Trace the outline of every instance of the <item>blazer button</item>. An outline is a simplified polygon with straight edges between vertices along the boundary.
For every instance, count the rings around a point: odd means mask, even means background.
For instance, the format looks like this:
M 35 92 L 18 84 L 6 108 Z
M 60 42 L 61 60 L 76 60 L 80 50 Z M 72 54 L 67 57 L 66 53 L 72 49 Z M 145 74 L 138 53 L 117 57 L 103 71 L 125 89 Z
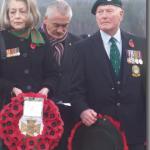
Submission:
M 29 69 L 25 69 L 24 72 L 25 74 L 29 74 Z
M 117 84 L 120 85 L 120 81 L 117 81 Z
M 26 88 L 27 90 L 31 90 L 32 89 L 31 85 L 27 85 Z
M 117 104 L 116 102 L 116 106 L 121 107 L 119 106 L 121 105 L 119 101 Z
M 113 87 L 110 89 L 115 90 L 115 88 Z
M 59 73 L 60 78 L 62 75 L 62 73 Z
M 22 55 L 24 58 L 27 57 L 27 53 L 23 53 Z
M 119 95 L 121 93 L 119 89 L 118 92 Z

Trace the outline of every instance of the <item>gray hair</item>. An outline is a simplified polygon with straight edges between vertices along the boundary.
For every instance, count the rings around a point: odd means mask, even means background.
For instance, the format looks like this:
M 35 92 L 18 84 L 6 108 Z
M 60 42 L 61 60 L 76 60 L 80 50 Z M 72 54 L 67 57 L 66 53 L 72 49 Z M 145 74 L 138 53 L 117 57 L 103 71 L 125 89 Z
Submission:
M 54 10 L 58 11 L 59 13 L 70 18 L 71 21 L 72 15 L 72 10 L 70 5 L 64 0 L 56 0 L 52 2 L 51 2 L 47 8 L 46 11 L 45 16 L 48 17 L 52 16 L 54 12 Z
M 26 27 L 34 28 L 39 23 L 40 17 L 40 13 L 37 6 L 36 0 L 14 0 L 17 1 L 21 1 L 26 3 L 28 11 L 28 19 L 27 19 L 28 21 L 26 25 Z M 14 1 L 12 0 L 3 0 L 1 7 L 0 16 L 0 27 L 4 29 L 7 29 L 11 27 L 10 24 L 9 15 L 8 17 L 9 5 L 10 1 Z

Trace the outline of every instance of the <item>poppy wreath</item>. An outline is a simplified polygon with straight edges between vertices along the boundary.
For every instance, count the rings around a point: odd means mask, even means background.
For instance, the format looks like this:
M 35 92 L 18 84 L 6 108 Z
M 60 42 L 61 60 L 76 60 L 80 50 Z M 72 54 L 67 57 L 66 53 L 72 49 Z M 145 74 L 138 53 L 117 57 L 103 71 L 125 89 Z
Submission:
M 60 116 L 60 114 L 58 108 L 54 103 L 53 101 L 40 94 L 30 93 L 24 93 L 12 98 L 11 97 L 11 102 L 3 107 L 3 108 L 0 113 L 0 137 L 8 148 L 8 149 L 15 150 L 53 150 L 58 145 L 63 133 L 63 122 Z M 43 128 L 42 133 L 36 136 L 27 136 L 21 133 L 20 129 L 19 128 L 19 121 L 23 114 L 23 104 L 25 95 L 27 97 L 33 97 L 44 98 L 43 117 L 43 123 L 44 127 Z
M 103 150 L 110 150 L 114 149 L 123 150 L 128 150 L 128 147 L 125 134 L 120 128 L 120 123 L 112 118 L 111 116 L 98 114 L 96 123 L 89 127 L 85 126 L 81 121 L 77 122 L 72 129 L 70 135 L 68 139 L 68 150 L 99 150 L 99 148 Z

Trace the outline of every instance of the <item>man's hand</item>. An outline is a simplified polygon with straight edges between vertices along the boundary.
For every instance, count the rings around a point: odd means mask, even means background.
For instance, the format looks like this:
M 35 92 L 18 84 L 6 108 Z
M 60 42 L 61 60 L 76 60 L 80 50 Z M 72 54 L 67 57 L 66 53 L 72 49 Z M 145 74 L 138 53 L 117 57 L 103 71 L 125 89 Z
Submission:
M 97 118 L 97 113 L 92 109 L 87 109 L 83 111 L 82 111 L 80 116 L 81 120 L 83 123 L 84 124 L 87 126 L 90 126 L 96 122 Z
M 49 90 L 48 88 L 43 88 L 38 92 L 41 94 L 46 96 L 47 98 Z
M 17 96 L 22 93 L 24 92 L 20 89 L 15 87 L 14 87 L 12 91 L 13 95 L 14 93 L 16 97 Z

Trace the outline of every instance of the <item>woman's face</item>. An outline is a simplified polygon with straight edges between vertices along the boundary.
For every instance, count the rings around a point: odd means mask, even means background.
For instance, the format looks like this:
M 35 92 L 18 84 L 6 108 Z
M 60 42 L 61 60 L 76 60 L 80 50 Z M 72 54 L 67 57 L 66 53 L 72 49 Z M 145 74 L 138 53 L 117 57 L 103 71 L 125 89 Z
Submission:
M 10 22 L 11 28 L 13 28 L 15 30 L 21 30 L 25 28 L 26 27 L 28 12 L 26 3 L 22 1 L 16 0 L 11 0 L 9 4 L 8 15 Z

